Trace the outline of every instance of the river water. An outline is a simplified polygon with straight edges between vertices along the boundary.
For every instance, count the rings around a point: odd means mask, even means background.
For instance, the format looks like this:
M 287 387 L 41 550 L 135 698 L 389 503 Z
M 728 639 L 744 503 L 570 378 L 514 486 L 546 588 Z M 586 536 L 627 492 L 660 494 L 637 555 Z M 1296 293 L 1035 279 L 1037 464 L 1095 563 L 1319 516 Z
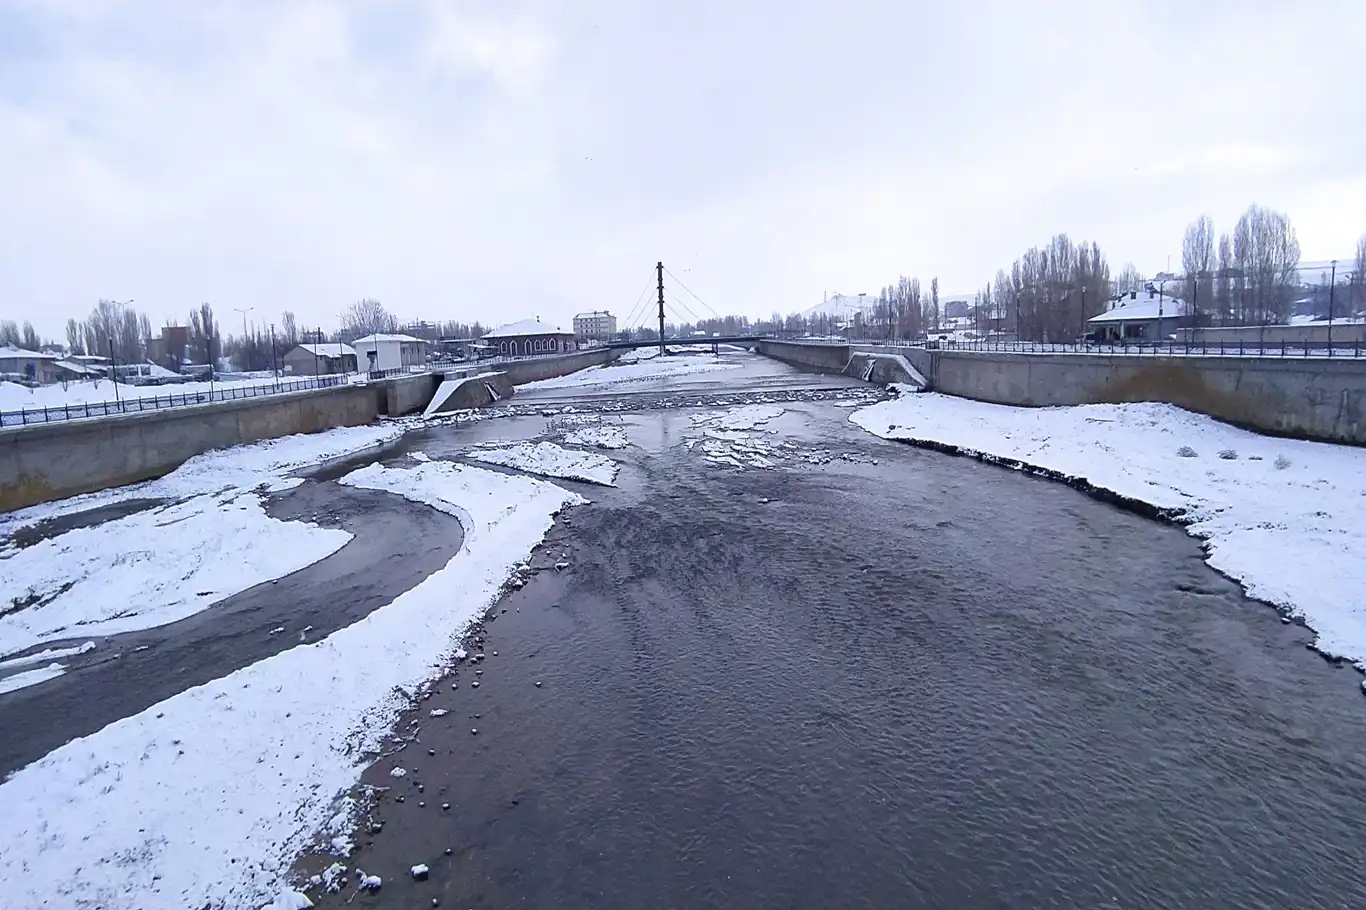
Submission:
M 735 467 L 705 458 L 691 406 L 618 411 L 620 403 L 536 392 L 513 399 L 529 414 L 536 401 L 608 409 L 633 440 L 616 490 L 570 484 L 594 500 L 555 525 L 536 565 L 568 561 L 568 571 L 546 570 L 496 607 L 478 680 L 464 665 L 412 714 L 422 742 L 404 753 L 414 794 L 399 804 L 390 790 L 374 809 L 384 830 L 363 840 L 353 863 L 386 877 L 386 888 L 356 905 L 483 907 L 1366 907 L 1362 811 L 1366 803 L 1366 730 L 1358 676 L 1307 651 L 1309 635 L 1204 566 L 1198 544 L 1183 533 L 1049 482 L 872 438 L 848 424 L 846 401 L 796 400 L 760 430 L 772 467 Z M 456 457 L 475 440 L 544 436 L 557 418 L 535 415 L 432 430 L 408 443 L 435 457 Z M 752 392 L 838 383 L 770 373 Z M 709 395 L 746 388 L 740 374 L 697 388 Z M 418 861 L 431 866 L 431 880 L 413 883 L 405 870 Z M 381 763 L 367 779 L 393 785 Z M 435 706 L 452 712 L 440 722 L 425 719 Z

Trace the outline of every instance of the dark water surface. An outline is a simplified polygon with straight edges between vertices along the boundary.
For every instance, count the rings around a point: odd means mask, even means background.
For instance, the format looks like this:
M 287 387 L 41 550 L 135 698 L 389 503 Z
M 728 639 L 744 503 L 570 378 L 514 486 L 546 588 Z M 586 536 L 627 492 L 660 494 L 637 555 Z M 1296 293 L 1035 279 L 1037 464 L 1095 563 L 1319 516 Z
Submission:
M 634 437 L 619 490 L 598 490 L 554 529 L 542 557 L 567 553 L 571 569 L 545 572 L 499 605 L 476 690 L 468 665 L 420 705 L 421 743 L 373 769 L 367 780 L 396 788 L 377 807 L 385 828 L 362 847 L 353 863 L 387 878 L 385 889 L 356 906 L 531 907 L 1175 907 L 1304 908 L 1365 906 L 1366 727 L 1356 671 L 1334 667 L 1303 647 L 1310 636 L 1205 567 L 1197 543 L 1182 532 L 1088 499 L 1062 485 L 862 436 L 832 404 L 804 403 L 780 420 L 785 439 L 859 453 L 863 461 L 787 462 L 772 471 L 717 468 L 686 448 L 688 413 L 665 411 L 623 416 Z M 432 431 L 426 450 L 458 450 L 462 437 L 456 429 Z M 391 798 L 423 783 L 427 807 Z M 431 865 L 431 881 L 413 883 L 405 873 L 417 861 Z M 411 770 L 398 784 L 386 775 L 395 760 Z

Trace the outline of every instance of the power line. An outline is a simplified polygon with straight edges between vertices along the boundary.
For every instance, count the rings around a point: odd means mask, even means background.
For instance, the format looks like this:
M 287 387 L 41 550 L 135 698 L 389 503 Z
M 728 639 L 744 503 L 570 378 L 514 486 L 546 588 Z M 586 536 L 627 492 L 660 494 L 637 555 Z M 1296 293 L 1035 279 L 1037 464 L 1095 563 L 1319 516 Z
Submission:
M 713 316 L 719 319 L 722 318 L 718 312 L 713 309 L 666 267 L 665 272 L 705 308 L 712 313 Z

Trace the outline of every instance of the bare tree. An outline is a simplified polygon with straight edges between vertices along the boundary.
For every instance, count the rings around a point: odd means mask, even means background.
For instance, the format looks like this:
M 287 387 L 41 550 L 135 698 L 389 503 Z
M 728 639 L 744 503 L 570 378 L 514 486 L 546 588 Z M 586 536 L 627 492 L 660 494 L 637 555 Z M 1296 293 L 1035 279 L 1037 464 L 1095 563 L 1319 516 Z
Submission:
M 931 323 L 933 327 L 937 329 L 942 326 L 939 295 L 939 285 L 937 277 L 933 277 L 931 283 L 931 290 L 930 307 L 932 315 Z
M 1363 234 L 1359 239 L 1357 244 L 1353 271 L 1351 280 L 1352 292 L 1351 296 L 1354 313 L 1360 312 L 1362 308 L 1366 306 L 1366 234 Z
M 1213 305 L 1213 273 L 1215 254 L 1215 238 L 1213 220 L 1207 215 L 1202 215 L 1187 226 L 1183 240 L 1182 261 L 1185 278 L 1185 299 L 1191 302 L 1195 316 L 1202 311 L 1209 311 Z
M 190 358 L 196 363 L 212 364 L 214 353 L 222 354 L 223 344 L 211 305 L 206 302 L 190 312 L 187 343 Z
M 1285 322 L 1290 314 L 1300 252 L 1298 240 L 1287 215 L 1253 204 L 1239 219 L 1233 234 L 1233 252 L 1235 267 L 1239 270 L 1244 300 L 1240 301 L 1243 319 L 1264 325 L 1274 322 Z
M 380 301 L 372 298 L 365 298 L 350 305 L 344 314 L 342 320 L 343 330 L 354 338 L 379 333 L 394 332 L 397 327 L 397 320 L 384 306 Z
M 1124 265 L 1116 277 L 1114 283 L 1116 293 L 1125 294 L 1141 290 L 1145 280 L 1134 263 L 1130 262 Z
M 1215 313 L 1220 325 L 1228 324 L 1233 312 L 1233 289 L 1232 280 L 1233 264 L 1232 243 L 1229 235 L 1225 233 L 1219 237 L 1217 260 L 1217 266 L 1213 299 Z
M 81 327 L 78 321 L 74 318 L 68 318 L 66 325 L 66 341 L 71 353 L 76 354 L 83 354 L 83 335 Z
M 13 320 L 0 320 L 0 346 L 11 347 L 19 347 L 21 342 L 21 336 L 17 322 Z
M 282 339 L 286 350 L 292 349 L 299 341 L 298 331 L 295 314 L 291 311 L 286 310 L 282 313 L 281 322 Z
M 26 349 L 36 351 L 42 346 L 42 342 L 33 326 L 31 322 L 25 321 L 22 328 L 21 345 Z

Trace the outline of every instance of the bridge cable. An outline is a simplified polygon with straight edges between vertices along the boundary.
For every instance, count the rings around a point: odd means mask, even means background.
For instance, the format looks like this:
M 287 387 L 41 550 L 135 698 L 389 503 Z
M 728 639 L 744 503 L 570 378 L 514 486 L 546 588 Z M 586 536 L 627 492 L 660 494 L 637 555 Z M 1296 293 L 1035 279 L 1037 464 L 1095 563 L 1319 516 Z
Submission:
M 633 324 L 633 320 L 640 317 L 637 316 L 637 311 L 654 283 L 653 277 L 643 289 L 635 304 L 628 313 L 622 324 L 622 329 L 630 329 Z
M 723 318 L 720 314 L 711 307 L 694 292 L 666 267 L 663 269 L 667 274 L 704 307 L 717 319 Z
M 689 317 L 692 324 L 699 324 L 701 321 L 694 312 L 680 301 L 674 293 L 670 292 L 666 295 L 666 303 L 672 303 L 675 308 L 674 315 L 680 317 L 685 314 Z M 680 314 L 679 310 L 683 311 Z

